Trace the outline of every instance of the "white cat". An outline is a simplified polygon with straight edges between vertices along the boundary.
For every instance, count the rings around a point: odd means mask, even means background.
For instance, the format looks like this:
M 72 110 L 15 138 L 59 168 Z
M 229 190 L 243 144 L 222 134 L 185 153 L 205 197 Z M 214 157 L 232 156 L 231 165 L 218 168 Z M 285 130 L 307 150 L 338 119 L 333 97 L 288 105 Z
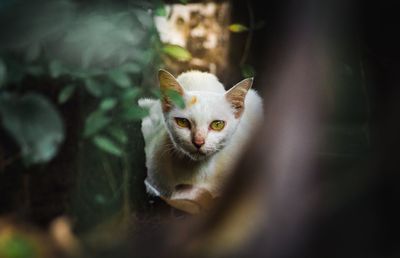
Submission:
M 161 100 L 145 99 L 139 99 L 139 106 L 149 109 L 149 116 L 142 120 L 142 131 L 145 142 L 146 165 L 148 170 L 145 182 L 148 192 L 154 195 L 159 196 L 175 207 L 194 213 L 198 212 L 200 208 L 199 203 L 219 196 L 227 178 L 239 160 L 240 156 L 262 120 L 263 115 L 262 100 L 254 90 L 251 89 L 253 78 L 244 79 L 226 92 L 224 87 L 213 74 L 196 71 L 185 72 L 175 79 L 171 74 L 164 70 L 160 70 L 158 75 L 162 96 Z M 180 94 L 185 103 L 185 108 L 181 109 L 173 102 L 168 94 L 172 91 Z M 188 201 L 184 204 L 172 200 L 183 200 Z M 188 208 L 187 203 L 195 205 Z

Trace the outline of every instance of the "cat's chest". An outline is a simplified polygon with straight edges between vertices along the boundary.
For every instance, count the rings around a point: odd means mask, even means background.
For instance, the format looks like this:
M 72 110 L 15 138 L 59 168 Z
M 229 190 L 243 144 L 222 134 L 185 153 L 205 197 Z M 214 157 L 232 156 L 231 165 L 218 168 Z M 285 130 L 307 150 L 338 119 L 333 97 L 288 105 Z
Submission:
M 171 163 L 171 171 L 176 180 L 181 181 L 184 183 L 188 183 L 196 181 L 202 181 L 207 180 L 208 177 L 212 176 L 213 170 L 213 162 L 211 161 L 196 162 L 190 161 L 179 161 Z

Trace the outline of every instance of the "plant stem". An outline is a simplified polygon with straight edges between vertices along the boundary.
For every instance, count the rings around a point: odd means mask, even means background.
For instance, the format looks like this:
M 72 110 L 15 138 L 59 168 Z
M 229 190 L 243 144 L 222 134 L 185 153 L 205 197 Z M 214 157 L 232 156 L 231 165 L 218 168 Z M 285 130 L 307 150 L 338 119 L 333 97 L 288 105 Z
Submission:
M 102 163 L 105 174 L 110 188 L 111 188 L 112 192 L 112 193 L 115 197 L 117 190 L 116 181 L 112 171 L 112 169 L 110 165 L 110 161 L 105 153 L 102 153 Z
M 242 57 L 240 61 L 240 66 L 242 67 L 245 63 L 247 59 L 249 54 L 252 41 L 253 34 L 255 23 L 254 17 L 254 13 L 250 2 L 248 0 L 247 2 L 247 6 L 249 14 L 249 22 L 250 26 L 249 27 L 249 31 L 247 36 L 243 53 Z
M 123 187 L 123 203 L 122 212 L 124 219 L 128 219 L 129 218 L 131 206 L 130 205 L 130 173 L 129 160 L 126 154 L 124 153 L 122 160 L 123 166 L 122 170 L 123 176 L 123 183 L 122 181 Z

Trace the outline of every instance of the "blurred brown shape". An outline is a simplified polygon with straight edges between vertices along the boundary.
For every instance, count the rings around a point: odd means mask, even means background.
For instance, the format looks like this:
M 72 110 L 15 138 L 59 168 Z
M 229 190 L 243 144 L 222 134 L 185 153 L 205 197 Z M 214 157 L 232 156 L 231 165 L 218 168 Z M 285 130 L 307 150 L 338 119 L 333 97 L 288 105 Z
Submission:
M 26 222 L 22 222 L 12 217 L 0 217 L 0 257 L 3 258 L 26 257 L 49 258 L 62 257 L 66 257 L 66 250 L 60 247 L 55 239 L 54 239 L 46 232 Z
M 70 220 L 66 217 L 59 217 L 52 221 L 50 228 L 50 232 L 51 236 L 55 241 L 58 247 L 66 253 L 72 256 L 77 256 L 81 251 L 80 243 L 72 231 L 71 224 Z

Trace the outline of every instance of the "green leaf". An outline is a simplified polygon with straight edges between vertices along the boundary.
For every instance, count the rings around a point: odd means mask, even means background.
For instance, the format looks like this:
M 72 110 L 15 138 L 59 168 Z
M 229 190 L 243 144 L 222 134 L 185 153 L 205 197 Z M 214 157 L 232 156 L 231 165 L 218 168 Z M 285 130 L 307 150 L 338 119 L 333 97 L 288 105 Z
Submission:
M 72 70 L 71 72 L 70 70 L 70 75 L 75 79 L 83 80 L 88 79 L 89 76 L 90 78 L 90 73 L 89 75 L 86 71 L 78 70 Z
M 36 65 L 34 65 L 27 67 L 26 70 L 27 73 L 34 76 L 39 76 L 45 73 L 44 68 L 40 66 Z
M 237 24 L 231 24 L 229 27 L 229 29 L 231 32 L 238 33 L 246 31 L 248 31 L 248 27 L 247 27 L 244 25 L 236 23 Z
M 6 83 L 6 79 L 7 71 L 5 63 L 3 62 L 1 58 L 0 59 L 0 87 Z
M 154 13 L 156 16 L 160 16 L 164 17 L 167 16 L 167 11 L 165 5 L 161 5 L 159 6 L 155 9 Z
M 115 143 L 108 138 L 104 136 L 95 136 L 93 139 L 93 143 L 100 149 L 108 153 L 116 156 L 121 157 L 123 152 L 122 151 Z
M 184 109 L 185 107 L 185 102 L 183 98 L 180 93 L 176 91 L 171 89 L 169 89 L 164 92 L 164 93 L 173 103 L 181 109 Z
M 122 118 L 123 119 L 127 121 L 138 121 L 145 117 L 149 114 L 149 111 L 140 107 L 136 106 L 131 106 L 131 107 L 125 110 L 124 111 L 121 116 Z
M 82 61 L 81 63 L 83 68 L 87 68 L 91 65 L 93 58 L 95 54 L 95 48 L 93 48 L 89 47 L 84 50 L 83 53 L 81 61 Z
M 241 70 L 243 77 L 247 78 L 252 77 L 256 76 L 255 75 L 255 71 L 253 67 L 247 64 L 246 64 L 241 67 Z
M 181 3 L 185 5 L 188 4 L 189 0 L 180 0 L 180 4 Z
M 6 94 L 0 95 L 0 116 L 4 128 L 14 139 L 19 146 L 21 150 L 22 157 L 26 164 L 42 163 L 51 160 L 56 154 L 60 145 L 64 139 L 64 126 L 60 115 L 51 102 L 41 95 L 32 93 L 21 96 L 10 94 Z
M 166 44 L 162 49 L 163 52 L 173 58 L 179 61 L 186 62 L 184 61 L 189 61 L 192 57 L 191 53 L 186 49 L 180 46 L 171 44 Z
M 37 42 L 36 44 L 32 44 L 27 48 L 26 55 L 26 60 L 29 62 L 31 62 L 38 58 L 40 54 L 41 49 L 39 44 Z
M 155 58 L 157 53 L 152 49 L 145 49 L 141 51 L 140 55 L 135 56 L 135 60 L 141 67 L 145 67 L 149 65 L 150 65 L 151 61 Z
M 123 129 L 118 127 L 112 127 L 108 129 L 108 131 L 112 137 L 122 144 L 126 144 L 128 141 L 128 137 Z
M 119 69 L 116 69 L 109 72 L 109 77 L 111 81 L 112 81 L 118 86 L 122 88 L 126 88 L 130 86 L 131 85 L 131 81 L 129 77 L 123 70 Z
M 123 106 L 128 108 L 136 103 L 134 102 L 142 91 L 141 89 L 137 87 L 132 87 L 134 88 L 130 88 L 123 91 L 122 94 L 121 98 L 122 100 L 122 104 Z
M 136 99 L 141 92 L 142 90 L 140 88 L 136 87 L 132 88 L 131 88 L 124 91 L 123 94 L 122 98 L 125 100 L 134 101 L 132 100 Z
M 50 62 L 49 67 L 49 71 L 52 78 L 56 78 L 60 76 L 62 74 L 64 70 L 61 63 L 57 60 L 54 60 Z
M 97 97 L 101 96 L 102 92 L 101 89 L 100 84 L 95 81 L 95 80 L 88 78 L 86 78 L 85 81 L 85 87 L 88 93 L 95 97 Z
M 65 87 L 61 90 L 61 91 L 58 96 L 58 103 L 62 104 L 68 101 L 71 97 L 75 91 L 76 87 L 75 85 L 69 85 Z
M 138 64 L 132 63 L 128 63 L 124 64 L 119 68 L 123 71 L 127 73 L 137 73 L 141 71 L 142 69 Z
M 84 134 L 85 137 L 88 137 L 98 132 L 108 125 L 111 121 L 111 118 L 105 116 L 105 114 L 99 111 L 94 111 L 94 112 L 90 114 L 87 118 L 85 123 Z
M 107 98 L 103 100 L 102 101 L 100 104 L 100 109 L 104 111 L 110 110 L 111 109 L 115 107 L 117 103 L 117 100 L 114 98 Z

